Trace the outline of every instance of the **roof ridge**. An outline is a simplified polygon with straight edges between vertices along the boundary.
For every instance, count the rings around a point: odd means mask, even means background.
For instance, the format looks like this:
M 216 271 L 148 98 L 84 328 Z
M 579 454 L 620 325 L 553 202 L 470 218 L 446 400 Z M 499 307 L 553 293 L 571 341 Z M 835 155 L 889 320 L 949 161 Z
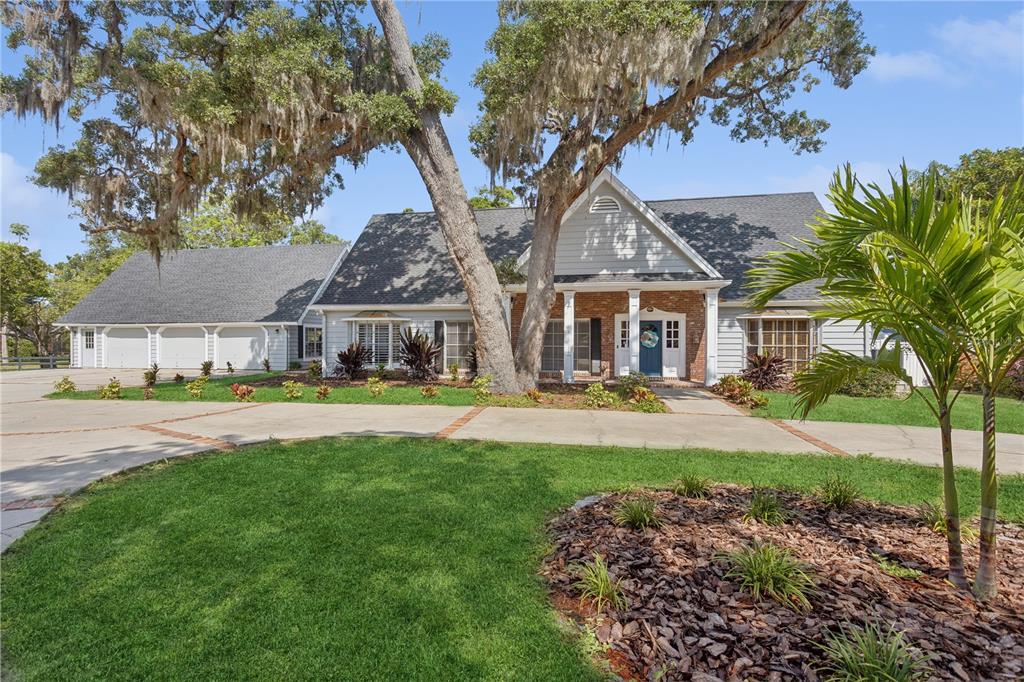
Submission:
M 815 193 L 809 189 L 804 191 L 780 192 L 770 192 L 746 194 L 721 195 L 692 197 L 683 197 L 667 199 L 660 199 L 642 200 L 646 203 L 661 203 L 679 201 L 689 201 L 698 200 L 721 199 L 746 198 L 776 196 L 812 195 L 816 197 Z

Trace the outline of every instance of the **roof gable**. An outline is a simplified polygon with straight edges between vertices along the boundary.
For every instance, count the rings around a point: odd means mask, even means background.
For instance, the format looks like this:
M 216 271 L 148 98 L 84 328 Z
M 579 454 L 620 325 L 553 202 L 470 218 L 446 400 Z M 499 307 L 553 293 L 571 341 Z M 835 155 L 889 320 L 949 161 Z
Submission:
M 183 250 L 166 253 L 159 268 L 150 254 L 142 252 L 133 255 L 62 318 L 59 324 L 156 324 L 167 323 L 298 322 L 326 278 L 331 276 L 347 248 L 340 244 L 252 247 Z

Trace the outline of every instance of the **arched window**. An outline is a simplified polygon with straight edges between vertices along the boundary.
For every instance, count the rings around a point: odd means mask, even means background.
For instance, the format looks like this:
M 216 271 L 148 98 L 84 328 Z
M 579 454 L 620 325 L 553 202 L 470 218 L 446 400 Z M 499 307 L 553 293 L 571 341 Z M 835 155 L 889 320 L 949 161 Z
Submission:
M 600 196 L 594 199 L 590 207 L 590 213 L 615 213 L 620 211 L 621 209 L 619 202 L 614 198 L 610 196 Z

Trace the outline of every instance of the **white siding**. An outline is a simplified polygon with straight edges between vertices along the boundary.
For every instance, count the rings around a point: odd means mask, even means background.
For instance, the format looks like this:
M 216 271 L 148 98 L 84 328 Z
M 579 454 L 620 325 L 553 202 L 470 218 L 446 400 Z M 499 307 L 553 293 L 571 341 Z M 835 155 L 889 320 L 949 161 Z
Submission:
M 848 320 L 841 321 L 831 320 L 823 320 L 820 327 L 821 345 L 830 347 L 859 356 L 870 355 L 870 330 L 858 329 L 858 321 Z
M 104 333 L 102 328 L 96 327 L 94 337 L 95 361 L 95 367 L 105 367 L 106 365 L 104 361 Z M 85 353 L 89 353 L 88 349 Z
M 684 273 L 699 271 L 697 266 L 653 231 L 648 220 L 633 209 L 626 200 L 606 183 L 599 185 L 577 211 L 561 226 L 556 253 L 555 274 Z M 619 201 L 622 211 L 615 213 L 590 213 L 590 205 L 592 200 L 603 195 L 612 196 Z
M 205 327 L 206 332 L 207 352 L 205 360 L 209 361 L 213 361 L 215 357 L 215 349 L 216 335 L 213 327 Z
M 155 327 L 149 327 L 147 330 L 149 334 L 149 345 L 150 343 L 149 355 L 151 362 L 155 362 L 159 363 L 158 337 L 157 328 Z
M 744 309 L 728 308 L 719 307 L 718 343 L 718 367 L 719 375 L 736 374 L 742 372 L 745 366 L 744 341 L 744 322 L 736 317 L 749 311 Z
M 79 345 L 80 339 L 78 330 L 73 327 L 70 331 L 70 357 L 69 361 L 70 367 L 81 367 L 79 354 Z
M 272 370 L 282 370 L 287 369 L 288 365 L 287 347 L 290 335 L 287 327 L 282 326 L 280 327 L 269 327 L 269 347 L 266 355 L 270 360 Z

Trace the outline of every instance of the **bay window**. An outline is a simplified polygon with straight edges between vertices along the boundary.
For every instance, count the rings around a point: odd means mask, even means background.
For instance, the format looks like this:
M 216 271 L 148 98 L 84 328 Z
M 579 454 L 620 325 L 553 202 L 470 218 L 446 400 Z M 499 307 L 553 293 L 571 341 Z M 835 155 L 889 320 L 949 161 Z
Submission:
M 747 354 L 753 353 L 774 355 L 784 358 L 791 372 L 801 371 L 806 368 L 817 347 L 816 328 L 809 318 L 790 319 L 768 318 L 756 318 L 746 320 L 747 344 Z

